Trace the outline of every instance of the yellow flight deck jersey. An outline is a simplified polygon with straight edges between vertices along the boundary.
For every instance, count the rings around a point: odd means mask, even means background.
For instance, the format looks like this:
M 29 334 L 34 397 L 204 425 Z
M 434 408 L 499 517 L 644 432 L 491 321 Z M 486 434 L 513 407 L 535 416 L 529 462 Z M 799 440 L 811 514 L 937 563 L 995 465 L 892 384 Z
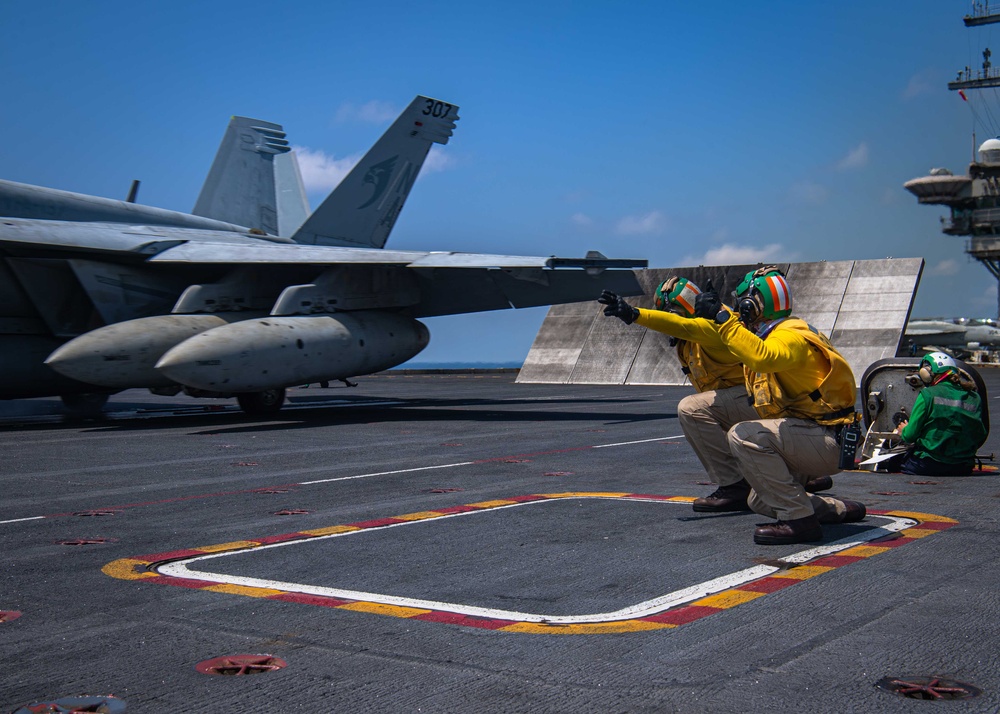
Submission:
M 762 339 L 746 328 L 733 314 L 719 329 L 721 339 L 744 364 L 747 389 L 753 400 L 753 405 L 762 418 L 796 417 L 812 420 L 824 425 L 850 424 L 855 420 L 856 382 L 850 366 L 823 335 L 802 320 L 794 317 L 778 321 Z
M 678 339 L 677 354 L 685 372 L 698 392 L 721 389 L 744 384 L 744 371 L 740 361 L 723 342 L 714 323 L 702 318 L 688 318 L 665 311 L 638 308 L 639 316 L 635 322 L 646 327 Z

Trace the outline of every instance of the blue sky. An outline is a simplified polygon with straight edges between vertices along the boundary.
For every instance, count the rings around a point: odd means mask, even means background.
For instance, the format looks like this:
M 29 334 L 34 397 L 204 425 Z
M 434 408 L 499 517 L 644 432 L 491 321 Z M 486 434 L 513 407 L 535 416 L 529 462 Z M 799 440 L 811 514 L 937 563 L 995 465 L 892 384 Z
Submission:
M 959 0 L 715 3 L 645 2 L 288 2 L 61 2 L 5 0 L 0 7 L 0 54 L 5 100 L 1 106 L 0 177 L 109 197 L 124 197 L 133 178 L 141 179 L 140 203 L 190 211 L 231 114 L 281 122 L 299 151 L 314 205 L 417 93 L 460 105 L 461 120 L 451 143 L 436 153 L 418 181 L 389 242 L 395 248 L 573 256 L 597 249 L 609 256 L 647 258 L 653 267 L 774 261 L 803 261 L 922 256 L 927 263 L 913 315 L 997 315 L 996 281 L 965 253 L 965 240 L 940 234 L 940 208 L 920 206 L 901 184 L 940 166 L 964 174 L 974 145 L 1000 132 L 1000 95 L 971 95 L 967 104 L 945 86 L 963 66 L 977 67 L 995 29 L 966 29 L 961 21 L 972 5 Z M 546 308 L 431 319 L 432 342 L 419 361 L 519 361 L 526 355 Z

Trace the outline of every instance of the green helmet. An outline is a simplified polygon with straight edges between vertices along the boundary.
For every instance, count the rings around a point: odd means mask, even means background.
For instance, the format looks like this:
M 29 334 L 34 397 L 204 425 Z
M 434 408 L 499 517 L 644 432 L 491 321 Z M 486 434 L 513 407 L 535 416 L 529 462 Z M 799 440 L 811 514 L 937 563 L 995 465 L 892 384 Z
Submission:
M 921 380 L 926 384 L 930 384 L 943 374 L 950 372 L 958 373 L 960 369 L 958 362 L 948 354 L 941 352 L 932 352 L 927 354 L 922 358 L 918 374 Z
M 694 315 L 696 297 L 701 291 L 696 284 L 687 279 L 673 276 L 660 284 L 657 288 L 654 295 L 654 304 L 656 309 L 672 312 L 689 317 Z
M 769 266 L 747 273 L 735 292 L 740 310 L 741 317 L 751 317 L 750 322 L 761 319 L 771 320 L 788 317 L 792 310 L 792 297 L 783 273 L 777 267 Z

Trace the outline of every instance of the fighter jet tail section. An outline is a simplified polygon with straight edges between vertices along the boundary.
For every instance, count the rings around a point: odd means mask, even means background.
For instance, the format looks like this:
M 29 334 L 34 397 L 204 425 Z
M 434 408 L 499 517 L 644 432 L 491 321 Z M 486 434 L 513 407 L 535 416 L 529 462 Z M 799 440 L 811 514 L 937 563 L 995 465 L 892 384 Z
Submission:
M 309 214 L 309 206 L 295 150 L 284 154 L 278 154 L 274 156 L 274 174 L 276 186 L 277 214 L 279 236 L 286 237 L 293 235 L 304 222 Z
M 249 118 L 233 116 L 231 120 L 194 208 L 193 214 L 259 230 L 271 235 L 279 235 L 278 209 L 275 185 L 274 155 L 286 153 L 290 148 L 281 125 Z
M 353 247 L 378 248 L 383 247 L 433 143 L 447 144 L 459 118 L 457 105 L 418 95 L 362 159 L 292 237 L 297 243 Z

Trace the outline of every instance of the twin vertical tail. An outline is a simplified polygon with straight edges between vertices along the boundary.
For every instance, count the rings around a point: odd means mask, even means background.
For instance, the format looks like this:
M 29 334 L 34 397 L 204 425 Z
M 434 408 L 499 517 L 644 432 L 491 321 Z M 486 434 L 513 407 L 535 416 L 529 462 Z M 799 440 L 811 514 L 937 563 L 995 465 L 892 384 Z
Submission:
M 289 152 L 290 148 L 281 125 L 249 118 L 233 116 L 231 120 L 194 208 L 193 214 L 259 230 L 271 235 L 279 235 L 278 208 L 275 187 L 275 156 Z
M 459 118 L 457 105 L 418 95 L 375 144 L 291 238 L 298 243 L 349 247 L 382 248 L 386 241 L 433 143 L 446 144 L 451 136 Z

